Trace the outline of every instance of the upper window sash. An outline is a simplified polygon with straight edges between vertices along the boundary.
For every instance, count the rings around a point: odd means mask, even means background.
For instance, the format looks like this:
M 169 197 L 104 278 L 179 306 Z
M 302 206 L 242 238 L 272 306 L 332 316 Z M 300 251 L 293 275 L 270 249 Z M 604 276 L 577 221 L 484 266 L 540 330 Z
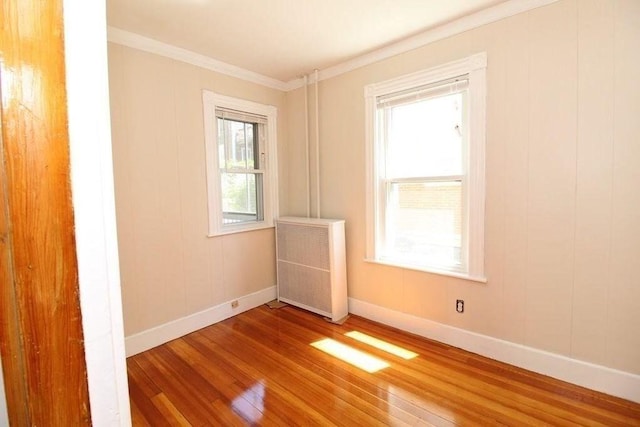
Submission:
M 462 92 L 468 89 L 469 85 L 468 74 L 463 75 L 414 88 L 403 90 L 396 92 L 378 96 L 376 98 L 376 106 L 380 109 L 389 108 L 421 101 Z
M 375 140 L 379 162 L 378 169 L 379 175 L 387 178 L 419 176 L 415 174 L 465 174 L 468 169 L 467 165 L 468 123 L 468 106 L 469 102 L 468 87 L 468 76 L 464 75 L 425 85 L 415 89 L 417 94 L 413 94 L 409 89 L 376 97 L 376 113 L 375 117 L 377 129 Z M 444 161 L 434 163 L 434 157 L 427 154 L 440 144 L 435 140 L 436 145 L 426 144 L 426 140 L 421 140 L 420 145 L 402 143 L 398 138 L 402 138 L 407 128 L 427 126 L 417 118 L 423 116 L 417 115 L 415 121 L 410 124 L 406 123 L 407 118 L 413 116 L 409 111 L 413 110 L 413 115 L 427 113 L 429 108 L 434 109 L 431 103 L 425 104 L 428 100 L 436 103 L 445 102 L 454 102 L 459 105 L 461 116 L 457 128 L 462 137 L 461 144 L 458 148 L 461 152 L 462 156 L 441 158 Z M 409 149 L 427 150 L 421 154 L 416 151 L 416 156 L 408 165 L 405 161 L 405 152 Z M 425 155 L 424 159 L 432 159 L 420 168 L 416 160 Z M 448 155 L 455 154 L 455 147 L 448 146 L 449 150 Z M 426 138 L 428 129 L 424 128 Z M 400 158 L 403 166 L 399 167 Z M 439 128 L 440 122 L 434 127 Z M 440 126 L 440 132 L 445 130 Z M 440 136 L 446 138 L 445 134 Z
M 217 107 L 215 113 L 217 118 L 233 120 L 234 121 L 248 123 L 252 124 L 254 123 L 266 125 L 267 123 L 267 117 L 263 115 L 259 114 L 252 114 L 247 112 L 234 110 L 232 109 Z

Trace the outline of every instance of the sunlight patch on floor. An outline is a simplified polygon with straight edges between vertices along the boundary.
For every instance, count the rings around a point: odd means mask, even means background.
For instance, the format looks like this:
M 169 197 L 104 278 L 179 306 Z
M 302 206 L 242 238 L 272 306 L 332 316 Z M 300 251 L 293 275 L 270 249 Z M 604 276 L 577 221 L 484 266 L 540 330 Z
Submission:
M 403 348 L 363 333 L 356 331 L 350 331 L 352 332 L 345 333 L 345 335 L 356 340 L 386 352 L 402 358 L 406 360 L 412 359 L 418 356 L 418 354 L 409 350 Z
M 311 346 L 353 365 L 367 372 L 372 373 L 376 372 L 389 366 L 386 362 L 361 351 L 341 343 L 332 339 L 327 338 L 310 344 Z

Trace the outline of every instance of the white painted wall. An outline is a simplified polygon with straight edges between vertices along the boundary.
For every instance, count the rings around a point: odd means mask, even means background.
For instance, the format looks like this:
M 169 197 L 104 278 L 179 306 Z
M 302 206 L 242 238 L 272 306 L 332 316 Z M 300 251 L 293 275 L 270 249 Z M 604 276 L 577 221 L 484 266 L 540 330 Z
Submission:
M 127 426 L 131 424 L 125 357 L 114 198 L 110 127 L 105 5 L 104 1 L 88 2 L 65 0 L 63 4 L 65 27 L 65 46 L 73 202 L 75 215 L 80 294 L 92 422 L 94 426 Z

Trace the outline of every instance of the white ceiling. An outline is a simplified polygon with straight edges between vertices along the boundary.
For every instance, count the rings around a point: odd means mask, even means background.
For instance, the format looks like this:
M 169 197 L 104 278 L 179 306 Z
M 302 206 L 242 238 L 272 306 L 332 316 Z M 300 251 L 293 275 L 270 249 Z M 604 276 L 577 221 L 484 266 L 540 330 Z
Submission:
M 503 2 L 505 0 L 107 0 L 107 13 L 108 25 L 198 53 L 259 74 L 285 82 L 309 73 L 316 69 L 322 70 L 464 16 Z

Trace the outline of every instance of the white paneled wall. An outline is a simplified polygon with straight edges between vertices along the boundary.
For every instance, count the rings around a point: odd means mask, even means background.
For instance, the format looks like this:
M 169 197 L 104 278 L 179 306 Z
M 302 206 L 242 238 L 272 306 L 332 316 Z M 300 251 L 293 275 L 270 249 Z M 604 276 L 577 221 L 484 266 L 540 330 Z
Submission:
M 640 85 L 634 76 L 640 76 L 640 3 L 636 0 L 564 0 L 489 24 L 320 82 L 321 184 L 324 215 L 345 218 L 350 298 L 492 337 L 635 374 L 640 374 L 640 279 L 636 267 L 640 246 L 640 143 Z M 489 283 L 483 284 L 365 262 L 364 86 L 483 51 L 488 53 L 487 136 L 486 270 Z M 303 162 L 299 124 L 289 123 L 291 145 L 287 164 Z M 291 185 L 289 215 L 303 215 L 305 193 Z M 295 111 L 303 108 L 301 91 L 288 95 L 289 109 Z M 305 180 L 299 169 L 290 169 L 290 183 Z M 465 314 L 455 313 L 455 299 L 465 299 Z
M 529 106 L 527 213 L 527 255 L 524 309 L 525 317 L 524 344 L 558 353 L 569 354 L 571 339 L 571 308 L 575 225 L 576 147 L 577 35 L 574 2 L 565 2 L 530 12 L 529 34 L 526 40 L 529 50 L 529 76 L 528 80 Z
M 114 44 L 109 44 L 109 61 L 116 203 L 122 283 L 125 335 L 130 336 L 275 285 L 275 254 L 274 231 L 270 229 L 211 238 L 207 237 L 207 212 L 202 101 L 202 89 L 275 106 L 284 114 L 284 93 L 152 54 Z M 285 146 L 286 132 L 280 128 L 278 145 Z M 286 202 L 286 191 L 281 186 L 282 204 Z

